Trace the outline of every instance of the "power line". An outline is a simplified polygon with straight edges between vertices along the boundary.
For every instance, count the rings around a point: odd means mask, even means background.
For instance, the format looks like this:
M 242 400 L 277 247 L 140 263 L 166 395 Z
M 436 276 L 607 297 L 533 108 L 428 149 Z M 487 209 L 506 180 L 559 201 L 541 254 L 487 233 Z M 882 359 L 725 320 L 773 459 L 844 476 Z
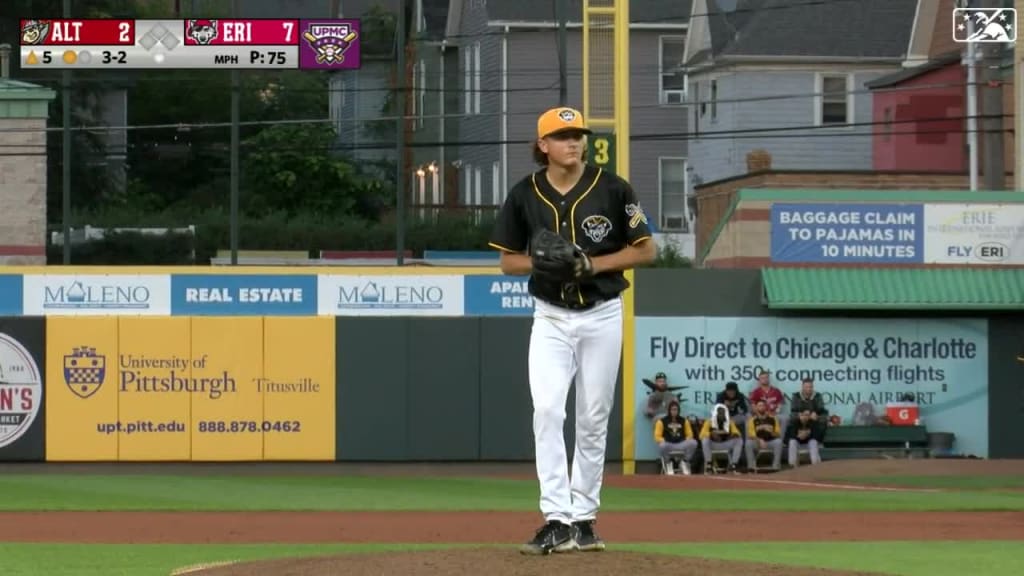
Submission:
M 682 114 L 686 114 L 686 108 L 707 104 L 754 103 L 784 100 L 806 99 L 827 96 L 909 92 L 947 88 L 964 88 L 970 85 L 965 82 L 948 82 L 872 89 L 857 89 L 845 91 L 808 92 L 707 100 L 696 99 L 688 101 L 685 105 L 671 106 L 656 104 L 631 106 L 630 110 L 667 109 L 678 109 Z M 402 119 L 409 120 L 421 119 L 430 120 L 482 118 L 502 116 L 503 112 L 485 112 L 487 113 L 437 114 L 426 115 L 386 116 L 339 121 L 327 118 L 316 119 L 242 121 L 241 126 L 256 126 L 350 122 L 369 123 L 392 122 Z M 138 130 L 158 130 L 162 129 L 193 130 L 231 127 L 231 122 L 214 122 L 200 123 L 181 122 L 147 125 L 107 126 L 100 125 L 71 127 L 72 131 L 103 132 Z M 20 133 L 59 132 L 64 129 L 60 127 L 30 128 L 25 127 L 0 128 L 0 133 Z M 508 111 L 503 114 L 510 116 L 536 116 L 534 111 Z
M 557 76 L 559 70 L 555 67 L 517 67 L 513 70 L 503 73 L 500 69 L 480 70 L 481 77 L 499 77 L 503 74 L 515 78 L 536 78 L 540 74 L 549 74 Z M 178 75 L 164 76 L 149 75 L 145 81 L 152 82 L 180 84 L 188 82 L 204 82 L 217 78 L 227 83 L 227 80 L 219 77 L 189 76 Z M 655 73 L 686 72 L 682 69 L 674 68 L 665 69 L 656 65 L 634 65 L 630 67 L 630 74 L 650 72 Z M 892 72 L 905 71 L 909 68 L 899 67 L 903 63 L 918 63 L 925 64 L 937 60 L 930 57 L 908 57 L 891 63 Z M 106 85 L 111 82 L 111 78 L 83 78 L 79 76 L 75 78 L 74 85 Z M 22 77 L 23 80 L 46 86 L 59 86 L 59 78 L 34 78 Z M 299 88 L 282 87 L 283 92 L 320 92 L 326 89 L 316 88 Z M 371 88 L 347 89 L 354 92 L 369 91 L 393 91 L 404 88 L 391 86 L 383 88 Z M 582 78 L 583 66 L 568 66 L 567 71 L 570 76 Z M 979 64 L 986 61 L 1001 62 L 1006 59 L 998 56 L 979 56 L 976 59 Z M 273 74 L 280 71 L 262 70 L 245 70 L 245 74 L 250 72 Z M 338 72 L 335 77 L 342 80 L 346 79 L 348 72 Z M 220 74 L 228 70 L 208 70 L 204 72 Z M 850 70 L 853 73 L 870 71 Z M 412 89 L 407 84 L 404 89 Z M 301 72 L 293 70 L 283 72 Z M 823 56 L 822 61 L 828 61 Z M 610 72 L 606 75 L 611 76 Z
M 822 137 L 835 138 L 869 137 L 882 134 L 876 131 L 852 132 L 841 130 L 847 128 L 954 122 L 966 120 L 972 116 L 949 116 L 883 121 L 857 122 L 823 125 L 812 124 L 808 125 L 693 132 L 695 131 L 636 134 L 631 137 L 629 141 L 686 141 L 723 139 L 788 138 Z M 323 147 L 297 146 L 277 146 L 261 148 L 248 145 L 243 146 L 252 150 L 275 151 L 334 151 L 372 149 L 394 149 L 394 142 L 375 142 L 350 146 L 334 145 Z M 407 144 L 408 148 L 496 146 L 502 144 L 529 144 L 533 139 L 517 140 L 467 141 L 415 142 Z M 960 134 L 986 131 L 982 129 L 973 130 L 956 128 L 950 129 L 897 131 L 885 132 L 886 135 Z M 1012 114 L 974 115 L 973 118 L 1013 118 Z M 45 153 L 28 153 L 27 155 L 41 155 Z M 15 153 L 5 153 L 10 156 L 22 155 Z M 1001 132 L 1012 132 L 1009 127 Z M 33 146 L 46 147 L 42 144 Z M 25 149 L 31 146 L 20 146 Z
M 664 23 L 684 25 L 688 27 L 690 22 L 696 17 L 711 16 L 727 16 L 732 14 L 759 13 L 782 10 L 802 9 L 807 7 L 824 6 L 855 2 L 862 2 L 866 0 L 812 0 L 805 2 L 794 2 L 782 4 L 772 4 L 749 8 L 737 8 L 727 11 L 713 11 L 692 13 L 686 16 L 674 16 L 645 18 L 641 21 L 629 23 L 634 24 L 653 24 Z M 446 35 L 446 39 L 472 38 L 504 35 L 504 31 L 480 32 L 479 33 Z M 517 29 L 517 32 L 552 32 L 552 29 L 539 27 L 539 29 L 533 28 Z M 579 13 L 580 23 L 585 14 Z

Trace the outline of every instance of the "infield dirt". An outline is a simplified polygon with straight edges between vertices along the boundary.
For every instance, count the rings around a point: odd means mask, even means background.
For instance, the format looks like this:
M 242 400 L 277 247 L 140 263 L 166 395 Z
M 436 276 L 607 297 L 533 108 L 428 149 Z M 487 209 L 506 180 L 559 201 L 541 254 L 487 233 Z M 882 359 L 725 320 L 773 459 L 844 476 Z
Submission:
M 421 576 L 450 576 L 456 574 L 495 574 L 501 576 L 532 576 L 540 574 L 557 574 L 563 576 L 619 576 L 626 574 L 689 576 L 748 576 L 752 574 L 763 576 L 869 576 L 870 573 L 841 571 L 750 563 L 624 552 L 577 553 L 538 557 L 521 556 L 515 550 L 482 548 L 441 551 L 358 554 L 314 558 L 286 559 L 237 564 L 178 574 L 197 576 L 323 576 L 341 574 L 354 576 L 402 574 Z

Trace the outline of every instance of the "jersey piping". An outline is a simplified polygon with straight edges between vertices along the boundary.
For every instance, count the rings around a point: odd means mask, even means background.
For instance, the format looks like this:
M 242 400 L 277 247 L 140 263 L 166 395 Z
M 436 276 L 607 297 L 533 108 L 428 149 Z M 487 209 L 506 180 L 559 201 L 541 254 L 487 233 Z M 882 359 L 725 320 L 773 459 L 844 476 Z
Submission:
M 570 217 L 571 235 L 573 244 L 576 244 L 576 229 L 574 213 L 577 206 L 593 189 L 596 185 L 603 171 L 601 167 L 598 167 L 598 171 L 589 187 L 574 201 L 570 209 Z M 577 290 L 577 298 L 582 306 L 584 302 L 582 291 Z
M 544 197 L 536 183 L 536 173 L 531 175 L 531 180 L 535 194 L 540 199 L 551 208 L 554 215 L 555 232 L 560 234 L 560 227 L 558 210 L 551 202 Z

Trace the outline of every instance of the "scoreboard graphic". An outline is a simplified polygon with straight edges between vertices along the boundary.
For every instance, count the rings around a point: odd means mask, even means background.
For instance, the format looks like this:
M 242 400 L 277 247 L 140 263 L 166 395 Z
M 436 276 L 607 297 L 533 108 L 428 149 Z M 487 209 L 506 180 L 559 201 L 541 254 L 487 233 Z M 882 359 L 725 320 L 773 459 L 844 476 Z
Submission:
M 159 69 L 325 69 L 334 70 L 357 69 L 361 66 L 359 19 L 198 19 L 176 20 L 88 19 L 23 19 L 20 23 L 20 56 L 22 66 L 61 69 L 88 68 Z

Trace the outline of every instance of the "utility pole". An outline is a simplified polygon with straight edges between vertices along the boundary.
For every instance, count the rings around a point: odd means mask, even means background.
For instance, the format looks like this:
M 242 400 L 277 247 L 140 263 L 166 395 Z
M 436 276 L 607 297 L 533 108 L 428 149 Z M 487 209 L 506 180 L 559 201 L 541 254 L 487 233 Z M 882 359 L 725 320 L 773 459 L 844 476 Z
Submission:
M 238 265 L 239 231 L 239 155 L 240 137 L 239 133 L 240 117 L 240 72 L 237 68 L 231 71 L 231 95 L 230 162 L 230 237 L 231 265 Z M 232 15 L 237 18 L 239 14 L 239 0 L 232 0 Z
M 984 139 L 984 166 L 983 171 L 986 190 L 1005 190 L 1004 140 L 1003 127 L 1003 84 L 1001 67 L 1004 45 L 999 42 L 987 42 L 980 47 L 982 58 L 981 80 Z M 997 9 L 1002 7 L 1003 2 L 999 0 L 980 0 L 978 7 Z
M 71 219 L 71 108 L 70 104 L 71 90 L 71 69 L 64 69 L 61 75 L 62 99 L 62 122 L 63 126 L 62 139 L 62 193 L 63 265 L 71 265 L 71 239 L 70 235 L 71 229 L 70 225 Z M 71 0 L 63 0 L 63 16 L 66 20 L 71 18 Z
M 978 160 L 979 156 L 978 151 L 978 113 L 979 109 L 977 98 L 978 91 L 977 82 L 977 54 L 976 43 L 970 41 L 966 46 L 963 65 L 967 67 L 966 74 L 967 85 L 965 89 L 966 93 L 967 117 L 966 124 L 967 132 L 966 136 L 969 156 L 969 183 L 971 191 L 977 191 L 979 171 Z M 967 29 L 967 38 L 972 37 L 975 31 L 973 18 L 969 18 L 966 23 Z M 969 0 L 958 0 L 959 7 L 965 8 L 969 7 Z
M 556 0 L 556 15 L 558 22 L 558 47 L 559 69 L 559 81 L 560 85 L 559 100 L 560 106 L 567 106 L 567 66 L 566 62 L 567 56 L 567 0 Z
M 1014 151 L 1014 184 L 1013 189 L 1017 191 L 1024 190 L 1024 52 L 1019 41 L 1014 43 L 1013 74 L 1015 100 L 1014 113 L 1014 138 L 1015 142 Z M 1024 15 L 1024 0 L 1015 0 L 1014 4 L 1017 15 Z
M 406 184 L 404 156 L 405 143 L 406 87 L 407 82 L 406 73 L 406 36 L 405 32 L 406 20 L 406 0 L 399 0 L 396 33 L 397 64 L 396 69 L 396 107 L 397 113 L 396 132 L 396 258 L 398 267 L 404 265 L 405 224 Z

